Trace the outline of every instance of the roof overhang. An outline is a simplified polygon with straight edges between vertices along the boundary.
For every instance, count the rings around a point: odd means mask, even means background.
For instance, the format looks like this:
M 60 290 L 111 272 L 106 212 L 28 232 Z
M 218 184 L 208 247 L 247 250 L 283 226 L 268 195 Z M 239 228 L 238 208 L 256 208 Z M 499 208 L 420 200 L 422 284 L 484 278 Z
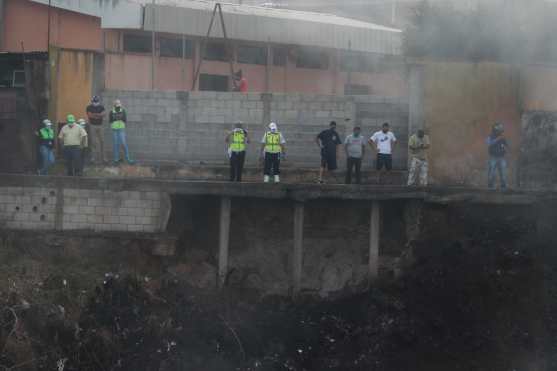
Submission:
M 384 54 L 397 55 L 401 54 L 402 36 L 401 30 L 327 14 L 316 13 L 230 4 L 221 4 L 228 38 L 238 40 L 279 43 L 284 44 L 309 46 Z M 176 6 L 146 4 L 143 28 L 148 31 L 152 31 L 197 36 L 206 36 L 215 2 L 182 0 Z M 217 16 L 211 33 L 211 37 L 223 37 L 222 27 Z
M 51 6 L 57 8 L 75 12 L 87 15 L 101 18 L 101 28 L 117 28 L 138 29 L 142 29 L 142 16 L 143 12 L 142 5 L 138 3 L 134 3 L 123 0 L 50 0 Z M 49 5 L 49 0 L 30 0 L 44 5 Z

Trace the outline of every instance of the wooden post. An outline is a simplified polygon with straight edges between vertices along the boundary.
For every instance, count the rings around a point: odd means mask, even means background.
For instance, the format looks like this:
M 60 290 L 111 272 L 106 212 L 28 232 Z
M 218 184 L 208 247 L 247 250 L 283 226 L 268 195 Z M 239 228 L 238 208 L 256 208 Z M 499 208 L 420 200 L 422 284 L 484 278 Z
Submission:
M 228 270 L 229 244 L 229 237 L 231 213 L 231 197 L 222 197 L 220 207 L 219 241 L 218 277 L 218 287 L 222 288 L 225 283 Z
M 372 203 L 370 215 L 370 232 L 369 251 L 368 274 L 368 283 L 370 284 L 378 277 L 379 257 L 380 229 L 380 205 L 379 201 L 373 201 Z
M 292 295 L 297 296 L 300 291 L 301 287 L 303 260 L 303 238 L 304 216 L 304 204 L 297 202 L 294 207 L 294 244 L 293 248 L 292 271 Z

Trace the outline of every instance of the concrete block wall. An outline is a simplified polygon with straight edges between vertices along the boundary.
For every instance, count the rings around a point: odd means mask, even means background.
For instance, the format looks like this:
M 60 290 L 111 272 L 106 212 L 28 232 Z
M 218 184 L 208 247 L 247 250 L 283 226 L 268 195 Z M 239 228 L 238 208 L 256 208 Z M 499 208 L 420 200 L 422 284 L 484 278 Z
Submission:
M 0 227 L 4 228 L 15 229 L 55 230 L 57 195 L 56 189 L 51 188 L 31 187 L 27 188 L 21 187 L 0 187 Z
M 190 164 L 225 164 L 227 160 L 224 138 L 235 122 L 242 120 L 253 141 L 248 147 L 247 167 L 257 165 L 261 138 L 269 122 L 273 121 L 277 123 L 287 142 L 288 159 L 284 166 L 315 167 L 319 165 L 320 153 L 314 142 L 315 136 L 333 120 L 337 121 L 339 134 L 343 137 L 351 132 L 353 125 L 359 124 L 358 107 L 365 103 L 381 105 L 386 104 L 395 105 L 397 109 L 382 109 L 380 119 L 408 124 L 408 104 L 403 100 L 396 99 L 391 102 L 375 97 L 330 96 L 320 95 L 201 92 L 143 91 L 118 91 L 111 90 L 103 92 L 103 98 L 107 105 L 118 97 L 128 111 L 127 139 L 133 157 L 141 162 L 152 162 L 169 161 Z M 110 144 L 110 131 L 107 125 L 106 136 Z M 393 116 L 384 117 L 386 112 Z
M 167 195 L 151 191 L 120 191 L 72 188 L 26 187 L 0 187 L 0 227 L 12 229 L 33 230 L 88 230 L 100 232 L 110 231 L 123 232 L 163 232 L 166 225 L 168 206 Z

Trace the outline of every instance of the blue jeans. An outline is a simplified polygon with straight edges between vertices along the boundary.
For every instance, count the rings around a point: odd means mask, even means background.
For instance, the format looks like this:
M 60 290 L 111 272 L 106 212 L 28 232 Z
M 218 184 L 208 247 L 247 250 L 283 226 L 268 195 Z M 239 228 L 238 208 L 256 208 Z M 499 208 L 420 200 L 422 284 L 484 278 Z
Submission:
M 488 188 L 495 188 L 497 173 L 499 174 L 501 188 L 504 189 L 507 187 L 506 178 L 507 163 L 505 157 L 495 157 L 491 156 L 489 160 L 488 165 Z
M 113 158 L 114 162 L 120 161 L 120 153 L 119 155 L 120 146 L 123 146 L 124 150 L 125 158 L 128 163 L 133 161 L 130 159 L 128 147 L 126 140 L 125 129 L 112 129 L 113 137 Z
M 39 174 L 42 175 L 47 175 L 48 173 L 49 168 L 54 164 L 55 160 L 54 156 L 53 149 L 47 146 L 43 145 L 42 144 L 39 148 L 40 153 L 41 157 L 41 167 L 39 170 Z

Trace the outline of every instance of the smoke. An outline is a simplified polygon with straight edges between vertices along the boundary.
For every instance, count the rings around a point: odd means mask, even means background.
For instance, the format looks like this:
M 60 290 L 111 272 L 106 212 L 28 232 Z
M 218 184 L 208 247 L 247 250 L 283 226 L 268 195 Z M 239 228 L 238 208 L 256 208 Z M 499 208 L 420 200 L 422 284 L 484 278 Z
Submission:
M 414 7 L 409 26 L 406 30 L 404 44 L 406 55 L 414 57 L 428 57 L 479 61 L 483 60 L 510 63 L 557 63 L 557 2 L 540 0 L 518 1 L 491 0 L 479 3 L 473 10 L 463 11 L 447 4 L 435 4 L 425 1 Z

